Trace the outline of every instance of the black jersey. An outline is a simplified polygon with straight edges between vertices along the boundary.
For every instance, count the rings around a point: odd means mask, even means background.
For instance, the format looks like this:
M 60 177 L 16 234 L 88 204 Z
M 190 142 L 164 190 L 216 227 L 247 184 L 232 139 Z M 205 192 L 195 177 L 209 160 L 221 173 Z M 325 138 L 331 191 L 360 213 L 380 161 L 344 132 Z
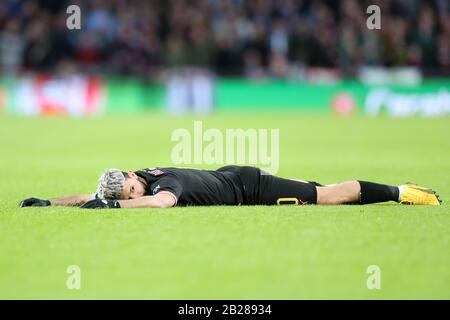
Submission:
M 223 205 L 241 205 L 243 200 L 242 191 L 242 185 L 238 177 L 232 172 L 227 172 L 178 168 L 158 168 L 154 169 L 146 169 L 134 172 L 140 177 L 144 179 L 147 183 L 145 195 L 154 195 L 165 190 L 176 196 L 177 200 L 177 206 L 192 206 L 196 205 L 200 206 Z
M 317 183 L 305 183 L 277 177 L 268 174 L 258 168 L 242 166 L 226 166 L 215 171 L 177 168 L 164 168 L 146 169 L 134 172 L 146 181 L 146 188 L 145 195 L 153 195 L 164 191 L 172 193 L 177 199 L 176 206 L 195 206 L 230 205 L 253 205 L 308 204 L 316 203 L 317 194 L 316 189 Z

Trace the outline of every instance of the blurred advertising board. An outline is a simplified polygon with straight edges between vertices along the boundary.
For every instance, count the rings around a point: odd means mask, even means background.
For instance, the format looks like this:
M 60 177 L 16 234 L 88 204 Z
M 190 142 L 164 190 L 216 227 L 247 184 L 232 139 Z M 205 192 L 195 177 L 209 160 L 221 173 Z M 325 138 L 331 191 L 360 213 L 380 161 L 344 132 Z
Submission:
M 214 112 L 301 112 L 351 115 L 356 113 L 371 116 L 384 115 L 398 117 L 409 117 L 413 116 L 434 117 L 450 115 L 450 79 L 426 79 L 417 84 L 411 85 L 390 84 L 386 85 L 365 84 L 356 80 L 348 80 L 325 84 L 276 80 L 251 81 L 240 78 L 220 78 L 215 81 L 213 90 Z M 115 78 L 100 79 L 88 77 L 61 78 L 44 76 L 34 76 L 0 82 L 0 109 L 9 113 L 23 115 L 60 114 L 74 116 L 86 116 L 107 113 L 135 113 L 152 110 L 169 110 L 168 106 L 174 92 L 161 82 L 151 82 L 133 79 Z
M 430 117 L 450 115 L 450 89 L 443 87 L 437 87 L 433 90 L 428 91 L 424 90 L 410 91 L 397 91 L 393 89 L 380 87 L 382 88 L 374 88 L 368 91 L 367 95 L 364 102 L 364 110 L 367 115 L 372 116 L 376 116 L 385 112 L 388 116 L 400 117 L 419 116 Z
M 339 113 L 350 114 L 357 113 L 372 116 L 385 115 L 397 117 L 420 116 L 437 116 L 450 115 L 450 79 L 429 79 L 415 85 L 368 85 L 355 80 L 342 81 L 330 84 L 317 84 L 299 83 L 278 81 L 254 83 L 242 80 L 222 80 L 216 90 L 216 98 L 217 104 L 216 109 L 226 111 L 232 110 L 237 111 L 241 110 L 250 111 L 298 111 L 328 113 Z
M 4 79 L 1 83 L 1 90 L 4 98 L 0 102 L 5 110 L 9 113 L 20 115 L 59 115 L 82 116 L 99 114 L 103 112 L 104 102 L 104 86 L 101 80 L 93 77 L 77 76 L 59 77 L 42 74 L 40 75 L 27 76 L 13 79 Z

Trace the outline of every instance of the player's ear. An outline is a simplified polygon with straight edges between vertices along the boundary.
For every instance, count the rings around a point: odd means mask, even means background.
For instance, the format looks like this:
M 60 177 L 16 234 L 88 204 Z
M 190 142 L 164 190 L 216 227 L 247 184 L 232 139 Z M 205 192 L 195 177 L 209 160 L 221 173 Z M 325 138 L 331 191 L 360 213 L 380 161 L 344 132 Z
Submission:
M 131 178 L 137 178 L 137 176 L 134 172 L 130 170 L 129 172 L 128 170 L 128 177 Z

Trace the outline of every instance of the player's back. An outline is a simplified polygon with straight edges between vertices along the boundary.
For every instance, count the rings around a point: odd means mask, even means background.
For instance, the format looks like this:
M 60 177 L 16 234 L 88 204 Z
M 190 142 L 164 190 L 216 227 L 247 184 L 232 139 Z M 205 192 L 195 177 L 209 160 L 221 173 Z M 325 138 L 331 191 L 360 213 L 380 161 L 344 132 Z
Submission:
M 178 199 L 177 206 L 204 205 L 237 205 L 241 204 L 243 200 L 242 191 L 242 184 L 238 176 L 232 172 L 227 172 L 179 168 L 168 167 L 168 168 L 147 169 L 135 172 L 140 176 L 147 180 L 147 194 L 155 194 L 161 191 L 168 191 L 174 194 Z

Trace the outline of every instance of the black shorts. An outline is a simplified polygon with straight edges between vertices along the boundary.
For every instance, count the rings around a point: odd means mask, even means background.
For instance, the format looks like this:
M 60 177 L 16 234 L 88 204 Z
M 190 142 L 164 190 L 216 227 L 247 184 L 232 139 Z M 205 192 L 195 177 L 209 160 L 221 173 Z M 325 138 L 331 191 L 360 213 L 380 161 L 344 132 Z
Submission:
M 316 187 L 322 185 L 315 182 L 301 182 L 282 178 L 271 175 L 258 168 L 243 166 L 226 166 L 217 171 L 230 171 L 236 173 L 240 179 L 242 185 L 244 205 L 267 205 L 300 204 L 316 204 L 317 200 L 317 192 Z

